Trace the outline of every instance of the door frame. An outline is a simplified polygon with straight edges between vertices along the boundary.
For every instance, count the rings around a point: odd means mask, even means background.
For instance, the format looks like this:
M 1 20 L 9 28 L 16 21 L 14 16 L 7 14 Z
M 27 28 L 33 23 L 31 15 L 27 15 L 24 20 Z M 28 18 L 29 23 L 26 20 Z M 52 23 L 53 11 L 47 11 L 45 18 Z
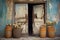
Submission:
M 40 5 L 38 4 L 44 4 L 44 23 L 46 23 L 47 15 L 47 9 L 46 2 L 42 3 L 27 3 L 21 2 L 23 3 L 17 2 L 16 1 L 13 5 L 13 12 L 15 15 L 15 4 L 27 4 L 38 5 L 36 4 Z M 28 34 L 31 35 L 34 33 L 32 31 L 32 34 Z M 33 14 L 32 12 L 32 15 L 34 18 Z M 14 18 L 14 17 L 13 16 L 13 18 Z M 32 28 L 32 30 L 33 30 L 33 29 Z

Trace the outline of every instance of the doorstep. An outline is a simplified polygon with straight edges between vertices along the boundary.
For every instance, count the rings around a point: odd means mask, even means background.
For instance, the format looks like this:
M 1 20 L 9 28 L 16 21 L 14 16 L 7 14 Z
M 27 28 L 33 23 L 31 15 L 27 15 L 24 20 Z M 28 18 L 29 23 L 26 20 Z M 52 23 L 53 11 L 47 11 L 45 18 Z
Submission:
M 31 36 L 27 34 L 21 34 L 23 35 L 19 38 L 0 38 L 0 40 L 60 40 L 60 37 L 51 38 L 45 37 L 47 38 L 40 38 L 38 34 L 37 36 L 36 34 Z
M 60 37 L 50 38 L 42 38 L 38 37 L 26 36 L 26 37 L 14 38 L 0 38 L 0 40 L 60 40 Z

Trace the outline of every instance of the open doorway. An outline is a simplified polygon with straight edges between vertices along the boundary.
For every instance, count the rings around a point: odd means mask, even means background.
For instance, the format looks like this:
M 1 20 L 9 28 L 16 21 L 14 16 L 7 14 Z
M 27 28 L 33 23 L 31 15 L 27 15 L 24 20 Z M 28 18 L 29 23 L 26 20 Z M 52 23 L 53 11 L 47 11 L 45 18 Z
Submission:
M 14 15 L 14 22 L 20 24 L 23 29 L 22 34 L 33 35 L 39 35 L 39 27 L 43 24 L 45 23 L 45 3 L 39 3 L 33 4 L 33 3 L 31 4 L 27 3 L 29 4 L 22 4 L 18 3 L 18 5 L 16 2 L 14 9 L 15 10 Z
M 36 4 L 28 4 L 28 11 L 29 9 L 28 14 L 29 14 L 28 17 L 28 21 L 29 19 L 28 23 L 29 25 L 28 30 L 30 31 L 28 31 L 30 35 L 39 35 L 39 30 L 40 26 L 44 24 L 45 22 L 45 4 L 43 3 L 39 3 L 41 4 L 38 3 Z

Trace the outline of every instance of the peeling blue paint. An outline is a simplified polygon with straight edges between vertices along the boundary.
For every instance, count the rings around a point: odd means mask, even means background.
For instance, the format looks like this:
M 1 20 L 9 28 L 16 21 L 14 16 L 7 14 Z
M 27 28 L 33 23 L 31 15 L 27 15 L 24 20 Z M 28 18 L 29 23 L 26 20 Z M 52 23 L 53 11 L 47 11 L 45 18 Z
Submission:
M 7 9 L 5 1 L 7 0 L 0 0 L 0 37 L 3 37 L 4 35 L 4 31 L 6 23 L 6 15 Z
M 47 20 L 51 21 L 55 21 L 54 17 L 55 19 L 56 17 L 56 22 L 57 22 L 55 26 L 56 30 L 56 35 L 60 35 L 60 30 L 59 32 L 60 26 L 60 22 L 58 10 L 58 5 L 60 2 L 60 0 L 47 0 L 47 17 L 48 15 Z

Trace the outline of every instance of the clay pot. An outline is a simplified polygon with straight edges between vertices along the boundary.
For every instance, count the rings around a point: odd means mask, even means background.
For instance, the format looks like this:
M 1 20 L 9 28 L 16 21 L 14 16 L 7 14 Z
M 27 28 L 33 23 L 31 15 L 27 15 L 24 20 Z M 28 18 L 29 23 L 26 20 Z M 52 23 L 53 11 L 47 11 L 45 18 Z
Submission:
M 12 26 L 10 25 L 6 25 L 5 32 L 5 37 L 7 38 L 11 38 L 12 36 Z
M 41 26 L 39 32 L 40 30 L 40 36 L 41 38 L 45 38 L 46 36 L 46 25 L 43 25 Z
M 48 37 L 53 38 L 55 37 L 55 30 L 54 26 L 48 26 Z

